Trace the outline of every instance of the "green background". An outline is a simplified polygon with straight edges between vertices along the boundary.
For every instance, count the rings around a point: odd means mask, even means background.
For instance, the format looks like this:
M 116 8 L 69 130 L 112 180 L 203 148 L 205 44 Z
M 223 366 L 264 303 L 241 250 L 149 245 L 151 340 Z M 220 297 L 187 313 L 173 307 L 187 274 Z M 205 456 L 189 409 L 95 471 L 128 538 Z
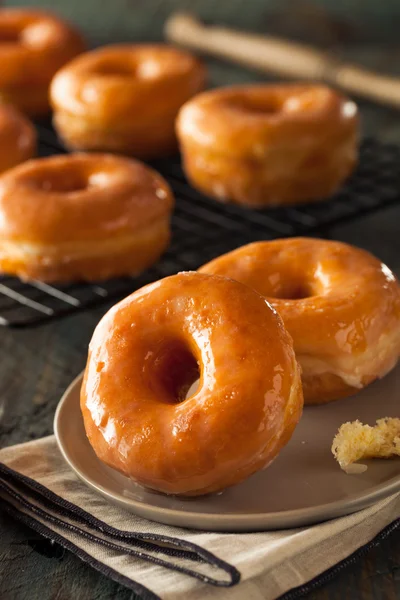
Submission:
M 73 20 L 85 30 L 94 44 L 117 40 L 153 40 L 162 38 L 162 25 L 166 17 L 175 10 L 182 9 L 194 12 L 206 20 L 259 31 L 285 35 L 326 45 L 333 45 L 337 43 L 360 43 L 371 42 L 384 43 L 399 41 L 400 4 L 398 0 L 326 0 L 313 1 L 307 0 L 44 0 L 40 1 L 28 0 L 11 0 L 3 4 L 10 6 L 40 6 L 58 11 L 63 15 Z

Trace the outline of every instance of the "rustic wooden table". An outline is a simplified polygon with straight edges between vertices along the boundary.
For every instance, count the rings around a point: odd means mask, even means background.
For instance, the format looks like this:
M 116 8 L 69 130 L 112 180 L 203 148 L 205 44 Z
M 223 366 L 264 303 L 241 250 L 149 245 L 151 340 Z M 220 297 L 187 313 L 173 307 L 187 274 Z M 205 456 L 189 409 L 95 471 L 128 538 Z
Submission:
M 39 4 L 53 8 L 58 4 L 62 13 L 75 18 L 84 28 L 91 21 L 89 30 L 93 43 L 125 39 L 156 39 L 161 37 L 163 19 L 173 7 L 185 5 L 197 10 L 204 16 L 234 25 L 293 36 L 333 48 L 341 54 L 377 69 L 400 73 L 400 46 L 395 43 L 398 30 L 394 23 L 399 7 L 395 0 L 386 0 L 386 18 L 377 8 L 379 3 L 372 0 L 359 4 L 353 0 L 340 9 L 341 2 L 280 2 L 254 0 L 254 6 L 240 0 L 217 3 L 210 0 L 195 3 L 171 0 L 140 2 L 117 0 L 107 6 L 97 0 L 48 1 Z M 40 437 L 51 433 L 54 410 L 62 392 L 72 379 L 84 366 L 87 347 L 93 328 L 108 306 L 103 307 L 34 329 L 24 330 L 0 329 L 0 447 Z M 134 594 L 96 572 L 70 553 L 38 536 L 34 532 L 9 518 L 0 511 L 0 599 L 5 600 L 39 599 L 43 600 L 134 599 Z M 400 531 L 375 547 L 366 555 L 322 587 L 305 596 L 309 600 L 395 600 L 400 598 Z M 400 206 L 395 206 L 331 231 L 332 237 L 367 248 L 400 273 Z M 361 104 L 364 135 L 373 135 L 385 140 L 400 143 L 400 113 L 367 104 Z M 211 83 L 229 83 L 257 80 L 258 76 L 235 67 L 210 61 Z M 102 20 L 95 13 L 96 3 L 101 6 Z M 38 3 L 13 1 L 13 5 Z

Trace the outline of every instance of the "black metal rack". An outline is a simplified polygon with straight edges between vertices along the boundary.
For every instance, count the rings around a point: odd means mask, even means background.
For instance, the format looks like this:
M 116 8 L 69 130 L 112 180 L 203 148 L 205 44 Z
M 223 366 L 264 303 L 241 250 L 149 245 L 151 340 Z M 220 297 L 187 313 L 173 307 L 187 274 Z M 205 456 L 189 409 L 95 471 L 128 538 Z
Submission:
M 34 281 L 27 283 L 11 277 L 0 277 L 0 325 L 21 327 L 39 324 L 128 294 L 146 283 L 183 270 L 193 270 L 212 258 L 245 243 L 256 240 L 299 235 L 324 235 L 331 226 L 351 220 L 394 203 L 400 199 L 400 147 L 381 143 L 373 140 L 367 140 L 362 143 L 358 168 L 346 185 L 329 201 L 293 207 L 252 210 L 232 205 L 223 205 L 204 196 L 190 187 L 186 180 L 178 158 L 158 161 L 152 165 L 168 179 L 176 197 L 176 206 L 172 221 L 173 240 L 169 249 L 157 264 L 140 277 L 117 279 L 91 284 L 50 285 Z M 65 152 L 52 129 L 43 125 L 38 127 L 40 143 L 39 152 L 42 157 Z

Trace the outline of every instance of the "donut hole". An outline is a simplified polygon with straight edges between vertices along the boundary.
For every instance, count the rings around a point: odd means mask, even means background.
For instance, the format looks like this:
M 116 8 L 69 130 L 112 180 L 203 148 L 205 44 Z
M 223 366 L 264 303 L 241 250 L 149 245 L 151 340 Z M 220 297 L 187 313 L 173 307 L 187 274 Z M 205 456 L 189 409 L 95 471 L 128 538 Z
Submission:
M 93 71 L 96 76 L 105 77 L 117 77 L 130 78 L 134 77 L 140 79 L 153 79 L 158 78 L 162 74 L 163 68 L 159 61 L 148 58 L 134 63 L 132 62 L 122 63 L 116 60 L 109 60 L 99 64 L 95 67 Z
M 289 282 L 289 284 L 281 287 L 280 289 L 276 290 L 271 294 L 265 294 L 272 298 L 286 300 L 298 300 L 305 299 L 316 295 L 312 285 L 307 282 Z
M 250 94 L 244 93 L 237 93 L 226 99 L 226 103 L 230 108 L 245 114 L 257 116 L 265 116 L 283 113 L 287 114 L 294 113 L 312 112 L 322 110 L 328 105 L 331 92 L 324 88 L 314 88 L 304 90 L 298 89 L 280 93 L 272 90 L 266 92 L 259 90 Z
M 186 393 L 185 399 L 187 399 L 196 394 L 200 386 L 200 375 L 190 386 Z
M 109 61 L 97 65 L 93 70 L 94 74 L 98 76 L 111 77 L 131 77 L 135 75 L 135 68 L 128 64 L 123 64 L 119 61 Z
M 261 98 L 257 97 L 240 96 L 230 99 L 229 104 L 233 109 L 249 114 L 260 115 L 272 115 L 281 112 L 282 108 L 282 103 L 280 99 L 271 95 L 271 96 Z
M 155 371 L 155 375 L 162 389 L 164 398 L 167 403 L 176 404 L 182 402 L 196 392 L 196 384 L 200 377 L 200 372 L 198 362 L 189 347 L 183 342 L 174 340 L 164 344 L 162 349 L 158 352 L 154 362 Z
M 38 171 L 35 175 L 30 177 L 29 184 L 38 189 L 44 192 L 69 193 L 78 192 L 87 189 L 89 183 L 87 177 L 82 173 L 76 171 L 50 172 L 49 171 L 43 172 Z
M 22 31 L 16 30 L 1 30 L 0 28 L 0 44 L 3 43 L 7 44 L 8 43 L 18 43 L 20 42 L 22 37 L 21 32 Z
M 307 298 L 313 296 L 313 294 L 309 287 L 305 285 L 300 285 L 298 286 L 293 288 L 289 290 L 287 294 L 285 295 L 285 299 L 290 300 L 298 300 Z

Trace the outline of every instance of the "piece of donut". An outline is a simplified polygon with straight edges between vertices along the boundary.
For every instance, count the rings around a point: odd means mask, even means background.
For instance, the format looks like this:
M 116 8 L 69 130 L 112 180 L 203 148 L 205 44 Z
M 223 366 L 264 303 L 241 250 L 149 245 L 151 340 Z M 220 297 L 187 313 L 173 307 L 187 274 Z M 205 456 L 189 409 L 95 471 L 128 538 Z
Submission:
M 113 307 L 101 320 L 95 331 L 89 347 L 89 355 L 81 392 L 81 408 L 87 436 L 99 459 L 143 486 L 170 494 L 199 495 L 217 491 L 238 483 L 269 464 L 288 441 L 301 415 L 303 403 L 299 368 L 296 361 L 291 340 L 278 316 L 261 296 L 246 286 L 229 279 L 188 272 L 169 277 L 144 287 Z M 200 377 L 199 389 L 186 398 L 189 386 Z
M 198 95 L 183 106 L 178 116 L 176 129 L 183 157 L 185 172 L 190 182 L 202 192 L 220 201 L 236 203 L 257 208 L 321 200 L 331 196 L 352 171 L 358 158 L 358 118 L 356 105 L 346 97 L 322 85 L 249 85 L 221 88 Z
M 173 196 L 167 183 L 159 174 L 135 160 L 112 155 L 79 153 L 32 160 L 10 170 L 0 178 L 0 272 L 16 275 L 24 279 L 35 279 L 50 282 L 79 280 L 90 281 L 125 275 L 137 275 L 156 261 L 168 245 L 170 237 L 170 219 L 173 203 Z
M 4 105 L 0 104 L 0 173 L 1 173 L 12 167 L 33 157 L 36 151 L 36 130 L 30 121 L 21 113 L 15 108 L 10 105 Z
M 57 70 L 83 50 L 85 46 L 80 34 L 68 23 L 52 14 L 41 10 L 2 8 L 0 12 L 0 101 L 13 104 L 29 115 L 37 117 L 46 114 L 49 110 L 48 90 L 50 82 Z
M 340 242 L 303 238 L 291 238 L 246 245 L 220 257 L 203 266 L 200 272 L 231 277 L 253 288 L 263 295 L 279 313 L 293 338 L 296 355 L 301 366 L 305 404 L 319 404 L 353 394 L 374 380 L 382 377 L 396 365 L 400 351 L 400 289 L 398 281 L 389 268 L 368 252 Z
M 75 149 L 112 151 L 147 159 L 167 155 L 178 150 L 174 128 L 175 118 L 181 106 L 205 86 L 205 69 L 201 62 L 186 52 L 164 45 L 144 45 L 122 44 L 103 47 L 80 56 L 65 67 L 56 75 L 51 86 L 51 100 L 54 111 L 54 125 L 67 147 Z
M 331 449 L 334 456 L 343 470 L 349 474 L 358 474 L 367 471 L 367 465 L 359 463 L 360 460 L 375 458 L 392 458 L 396 456 L 400 457 L 400 419 L 396 417 L 394 418 L 386 417 L 377 420 L 374 426 L 362 423 L 358 420 L 351 422 L 347 422 L 341 425 L 333 440 Z

